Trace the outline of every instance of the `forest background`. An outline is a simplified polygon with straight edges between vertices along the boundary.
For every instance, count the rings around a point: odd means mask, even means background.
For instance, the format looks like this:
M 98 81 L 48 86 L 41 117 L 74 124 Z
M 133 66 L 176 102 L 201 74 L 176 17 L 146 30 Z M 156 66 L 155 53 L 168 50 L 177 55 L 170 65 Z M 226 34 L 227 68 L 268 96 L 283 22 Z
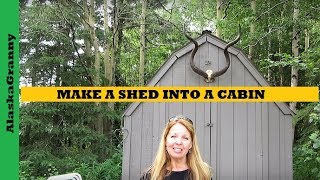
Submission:
M 203 30 L 211 30 L 213 34 L 228 42 L 237 35 L 239 23 L 242 27 L 241 41 L 235 45 L 242 49 L 270 83 L 274 86 L 320 86 L 320 0 L 177 0 L 20 0 L 20 86 L 143 86 L 155 73 L 167 58 L 176 50 L 185 45 L 188 41 L 183 34 L 183 26 L 192 37 L 198 37 Z M 122 121 L 121 114 L 128 103 L 22 103 L 20 107 L 20 171 L 19 175 L 21 179 L 45 179 L 49 176 L 71 172 L 79 172 L 84 179 L 120 179 L 122 158 Z M 292 122 L 295 131 L 293 153 L 294 179 L 320 179 L 320 102 L 315 103 L 291 103 L 289 107 L 297 113 Z

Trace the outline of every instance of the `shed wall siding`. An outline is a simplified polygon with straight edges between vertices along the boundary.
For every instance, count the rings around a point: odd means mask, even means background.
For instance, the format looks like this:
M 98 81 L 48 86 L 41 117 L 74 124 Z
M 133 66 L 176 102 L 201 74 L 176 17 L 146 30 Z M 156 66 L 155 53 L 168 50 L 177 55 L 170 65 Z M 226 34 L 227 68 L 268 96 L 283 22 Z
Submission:
M 130 163 L 129 167 L 130 171 L 130 179 L 139 179 L 142 171 L 144 170 L 142 169 L 141 168 L 141 162 L 144 157 L 145 159 L 144 154 L 142 158 L 141 157 L 142 148 L 145 148 L 145 146 L 142 146 L 141 138 L 142 132 L 142 120 L 143 122 L 142 115 L 143 111 L 141 103 L 136 110 L 132 115 L 132 120 L 131 118 L 132 124 L 132 128 L 130 134 L 131 142 L 130 159 Z
M 279 110 L 275 105 L 274 103 L 268 103 L 269 107 L 269 142 L 268 140 L 269 148 L 269 159 L 268 157 L 269 163 L 269 178 L 273 180 L 279 180 L 280 171 L 279 162 L 279 138 L 280 140 L 279 133 L 279 123 L 280 121 L 279 116 L 280 118 Z
M 269 173 L 268 175 L 269 168 L 268 170 L 269 165 L 268 161 L 269 157 L 269 136 L 268 138 L 269 130 L 269 115 L 268 110 L 269 112 L 269 107 L 267 103 L 262 103 L 261 109 L 262 125 L 262 154 L 261 152 L 262 160 L 262 179 L 265 180 L 269 179 Z
M 210 148 L 210 161 L 206 161 L 211 165 L 212 169 L 217 170 L 218 167 L 217 162 L 218 164 L 218 159 L 219 155 L 218 154 L 219 150 L 217 145 L 219 141 L 218 137 L 220 132 L 219 125 L 220 121 L 219 120 L 219 115 L 218 111 L 219 105 L 218 103 L 213 102 L 211 103 L 207 103 L 210 104 L 210 117 L 206 120 L 205 124 L 210 123 L 213 125 L 210 129 L 208 128 L 211 137 Z M 221 53 L 218 52 L 222 50 L 221 49 L 208 43 L 208 61 L 210 61 L 210 67 L 207 68 L 209 68 L 215 72 L 218 71 L 219 67 L 219 63 L 221 60 Z M 217 86 L 219 82 L 218 78 L 216 81 L 210 84 L 206 83 L 205 82 L 206 86 Z M 217 179 L 217 171 L 213 173 L 213 179 Z M 203 81 L 203 78 L 200 79 Z M 207 151 L 204 152 L 207 153 Z
M 285 172 L 280 174 L 280 180 L 285 180 L 286 173 L 285 166 L 286 166 L 285 161 L 285 129 L 285 114 L 284 116 L 281 112 L 280 114 L 279 129 L 279 153 L 280 157 L 279 160 L 280 172 Z
M 122 169 L 122 180 L 129 180 L 130 174 L 130 162 L 131 142 L 131 134 L 132 130 L 131 126 L 132 122 L 131 116 L 127 116 L 125 117 L 124 118 L 124 126 L 127 131 L 124 132 L 123 150 Z
M 154 108 L 153 103 L 143 103 L 142 106 L 142 125 L 140 128 L 142 132 L 141 135 L 141 163 L 140 167 L 141 167 L 140 171 L 142 172 L 151 164 L 153 160 L 153 155 L 152 157 L 153 151 L 153 143 L 154 139 L 153 137 L 154 135 L 152 129 L 153 131 L 153 123 L 157 123 L 153 119 Z
M 262 126 L 262 103 L 255 103 L 255 118 L 254 120 L 256 125 L 255 128 L 255 148 L 256 146 L 255 153 L 255 163 L 252 162 L 252 164 L 255 164 L 255 174 L 249 174 L 253 176 L 251 177 L 250 175 L 250 179 L 254 179 L 261 180 L 263 179 L 263 173 L 262 175 L 263 167 L 263 138 L 262 129 L 264 129 Z M 248 167 L 252 167 L 254 165 L 252 165 Z
M 287 180 L 292 180 L 293 178 L 293 171 L 292 146 L 294 135 L 294 130 L 292 126 L 291 117 L 288 115 L 286 115 L 285 118 L 285 126 L 284 124 L 285 132 L 285 158 L 286 160 L 285 165 L 286 163 L 285 170 L 285 175 Z
M 169 118 L 178 114 L 182 114 L 193 120 L 198 140 L 199 147 L 204 160 L 209 163 L 214 170 L 214 174 L 213 179 L 221 179 L 225 180 L 230 179 L 255 179 L 259 180 L 268 179 L 292 179 L 292 133 L 291 116 L 283 113 L 275 103 L 179 103 L 144 103 L 136 104 L 136 108 L 132 112 L 130 116 L 124 118 L 125 129 L 129 132 L 128 137 L 124 141 L 123 168 L 122 179 L 138 179 L 143 172 L 153 161 L 159 144 L 162 132 Z M 256 86 L 260 85 L 254 76 L 238 58 L 237 56 L 231 55 L 231 65 L 227 72 L 218 78 L 212 83 L 207 83 L 191 69 L 189 60 L 190 56 L 190 51 L 185 50 L 187 54 L 180 53 L 178 59 L 172 57 L 175 61 L 170 61 L 167 65 L 169 69 L 160 71 L 164 74 L 154 86 Z M 197 66 L 204 70 L 211 69 L 215 71 L 223 68 L 226 63 L 222 49 L 205 41 L 199 48 L 194 61 Z
M 152 119 L 152 134 L 153 132 L 152 139 L 152 158 L 149 160 L 153 160 L 153 157 L 155 157 L 158 146 L 160 141 L 161 135 L 161 130 L 159 128 L 161 123 L 162 125 L 162 122 L 160 121 L 164 119 L 163 117 L 161 120 L 160 110 L 160 105 L 162 104 L 155 102 L 157 103 L 153 103 L 153 108 L 154 112 L 153 114 L 153 118 L 149 119 L 150 122 Z

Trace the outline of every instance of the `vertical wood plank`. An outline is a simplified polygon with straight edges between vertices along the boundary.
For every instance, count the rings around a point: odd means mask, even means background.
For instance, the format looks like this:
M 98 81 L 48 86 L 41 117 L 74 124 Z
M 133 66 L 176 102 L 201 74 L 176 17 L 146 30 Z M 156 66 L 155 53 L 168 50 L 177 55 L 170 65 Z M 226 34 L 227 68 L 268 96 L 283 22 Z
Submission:
M 171 68 L 172 68 L 172 86 L 184 86 L 185 84 L 185 62 L 183 58 L 180 58 L 176 60 L 176 61 Z M 176 102 L 172 103 L 167 103 L 169 116 L 168 118 L 169 118 L 178 114 L 182 114 L 182 102 Z M 181 96 L 180 94 L 179 96 Z
M 279 125 L 280 123 L 279 132 L 280 133 L 279 136 L 280 141 L 279 143 L 279 147 L 280 155 L 279 153 L 280 159 L 279 157 L 280 173 L 280 178 L 281 180 L 285 180 L 286 179 L 285 160 L 285 128 L 285 118 L 281 111 L 280 114 L 280 120 Z
M 141 151 L 142 145 L 141 138 L 142 128 L 141 130 L 142 124 L 142 104 L 140 104 L 132 115 L 132 130 L 131 134 L 132 134 L 131 138 L 131 142 L 132 146 L 131 145 L 130 162 L 130 179 L 139 179 L 142 173 L 141 172 Z
M 184 56 L 182 57 L 177 59 L 173 65 L 171 66 L 172 72 L 172 85 L 175 86 L 184 86 L 186 81 L 186 74 L 185 63 L 185 58 Z
M 268 114 L 269 108 L 268 103 L 262 103 L 262 158 L 263 156 L 262 163 L 263 167 L 262 168 L 262 176 L 263 180 L 268 180 L 269 178 L 269 135 L 268 137 L 269 129 L 269 112 Z
M 216 46 L 210 43 L 208 43 L 208 54 L 209 52 L 208 56 L 209 66 L 208 64 L 209 69 L 213 70 L 215 72 L 219 70 L 219 48 Z M 216 86 L 218 85 L 218 81 L 215 81 L 209 84 L 212 86 Z
M 130 176 L 130 166 L 129 168 L 131 153 L 130 149 L 131 145 L 130 139 L 131 140 L 132 129 L 131 128 L 131 124 L 132 120 L 130 115 L 129 117 L 124 117 L 124 127 L 125 131 L 124 134 L 123 151 L 122 168 L 122 180 L 129 180 Z
M 234 134 L 233 113 L 234 109 L 232 103 L 224 103 L 220 105 L 220 116 L 221 124 L 220 128 L 221 132 L 220 149 L 219 163 L 220 165 L 220 173 L 218 178 L 216 179 L 234 179 L 234 156 L 233 158 L 234 150 L 234 145 L 233 140 Z
M 217 175 L 217 179 L 232 180 L 234 179 L 234 143 L 233 139 L 234 135 L 234 116 L 233 111 L 234 113 L 233 103 L 219 103 L 218 108 L 219 116 L 218 114 L 219 125 L 218 129 L 220 129 L 218 141 L 219 139 L 218 145 L 219 149 L 218 150 L 218 160 Z M 231 86 L 231 69 L 233 68 L 232 63 L 231 65 L 225 74 L 221 75 L 218 79 L 219 86 Z M 219 49 L 219 69 L 222 69 L 226 64 L 222 49 Z
M 159 104 L 159 121 L 160 119 L 159 124 L 159 141 L 161 140 L 161 136 L 168 121 L 168 112 L 166 108 L 167 107 L 166 103 L 162 103 L 164 102 L 160 103 Z
M 205 107 L 204 103 L 196 103 L 196 110 L 195 117 L 196 117 L 193 123 L 194 123 L 194 125 L 198 142 L 198 144 L 200 151 L 201 154 L 204 158 L 204 150 L 205 146 L 204 145 L 205 141 L 204 134 L 205 136 L 203 123 L 205 119 Z
M 246 103 L 234 103 L 234 131 L 234 180 L 247 180 L 248 156 L 248 139 L 247 135 L 248 131 L 247 105 Z M 245 69 L 242 63 L 238 59 L 238 58 L 232 55 L 231 60 L 232 67 L 237 67 L 231 69 L 232 75 L 232 86 L 245 86 Z
M 204 161 L 208 163 L 210 163 L 211 159 L 211 152 L 210 154 L 211 149 L 210 148 L 211 144 L 211 139 L 215 137 L 210 135 L 212 135 L 211 128 L 214 128 L 206 125 L 206 124 L 211 121 L 211 117 L 210 103 L 204 103 L 204 109 L 205 113 L 203 119 L 201 119 L 201 125 L 204 129 L 204 134 L 202 138 L 203 138 L 203 145 L 202 156 Z M 198 124 L 199 126 L 199 123 Z
M 217 179 L 217 152 L 218 144 L 217 146 L 218 138 L 218 125 L 219 127 L 218 120 L 218 103 L 212 102 L 211 101 L 210 118 L 212 125 L 214 126 L 210 128 L 210 135 L 211 139 L 210 148 L 211 153 L 210 158 L 210 162 L 208 162 L 211 166 L 213 171 L 213 175 L 212 179 L 215 180 Z M 210 44 L 209 43 L 208 50 L 208 59 L 210 63 L 210 67 L 214 72 L 218 71 L 219 61 L 218 62 L 219 51 L 217 46 Z M 219 81 L 215 81 L 215 82 L 208 84 L 211 86 L 218 86 Z
M 211 140 L 210 139 L 212 138 L 210 132 L 211 134 L 211 128 L 210 126 L 206 126 L 206 124 L 211 123 L 211 119 L 210 115 L 211 111 L 210 108 L 210 103 L 204 103 L 204 114 L 202 118 L 203 119 L 198 119 L 197 125 L 198 131 L 202 132 L 203 133 L 200 137 L 203 139 L 202 144 L 202 149 L 200 149 L 204 160 L 205 161 L 209 163 L 211 158 L 210 147 Z M 200 52 L 200 68 L 204 71 L 209 70 L 207 69 L 212 69 L 212 64 L 208 63 L 209 59 L 209 43 L 205 42 L 201 47 Z M 210 85 L 209 83 L 205 82 L 203 77 L 201 77 L 200 82 L 200 86 L 202 86 L 206 87 Z
M 257 124 L 260 118 L 260 122 L 261 120 L 261 112 L 259 117 L 257 117 L 256 108 L 256 104 L 258 103 L 246 103 L 247 105 L 248 129 L 247 133 L 248 149 L 247 156 L 248 154 L 248 171 L 247 169 L 248 175 L 248 180 L 254 180 L 259 179 L 257 175 L 257 173 L 258 165 L 256 161 L 260 156 L 260 152 L 258 151 L 257 153 L 257 147 L 256 142 L 257 144 L 258 133 L 262 131 L 261 130 L 261 126 L 259 132 L 257 131 Z M 256 80 L 251 74 L 245 66 L 245 85 L 248 86 L 258 86 L 258 84 Z
M 186 78 L 185 82 L 185 86 L 199 86 L 199 78 L 197 74 L 191 69 L 190 62 L 190 58 L 191 52 L 189 52 L 189 53 L 182 57 L 185 62 L 185 76 Z M 195 128 L 195 123 L 197 118 L 196 115 L 197 111 L 196 108 L 196 104 L 198 103 L 190 102 L 185 102 L 183 103 L 182 104 L 182 114 L 187 117 L 191 119 L 193 122 Z M 199 136 L 197 136 L 197 137 L 199 141 Z M 197 129 L 196 132 L 197 134 Z
M 209 163 L 210 163 L 213 170 L 213 180 L 216 180 L 217 178 L 217 155 L 218 143 L 217 145 L 218 137 L 218 130 L 219 126 L 218 121 L 218 104 L 216 103 L 211 103 L 211 106 L 210 119 L 213 126 L 211 128 L 210 135 L 211 139 L 210 148 L 211 158 Z
M 207 65 L 209 64 L 205 62 L 208 61 L 208 43 L 205 43 L 200 46 L 196 56 L 195 56 L 194 60 L 195 64 L 197 61 L 198 65 L 197 67 L 198 67 L 205 72 L 206 72 L 207 69 L 210 69 L 210 65 Z M 208 83 L 206 83 L 203 77 L 197 74 L 196 75 L 198 76 L 200 84 L 200 86 L 208 86 Z
M 210 136 L 208 132 L 209 130 L 205 128 L 205 121 L 207 121 L 205 107 L 206 107 L 205 103 L 195 103 L 196 113 L 196 117 L 194 123 L 194 127 L 195 127 L 198 144 L 202 157 L 206 160 L 208 159 L 208 155 L 205 154 L 205 152 L 206 148 L 210 148 L 211 147 L 206 147 L 206 142 L 208 145 Z M 206 48 L 208 46 L 207 43 L 200 45 L 198 51 L 195 56 L 194 61 L 195 65 L 199 68 L 203 70 L 204 70 L 205 62 L 208 55 L 208 52 Z M 202 77 L 193 71 L 194 77 L 195 75 L 197 79 L 198 80 L 194 83 L 200 86 L 207 86 L 207 85 L 204 81 L 203 77 Z
M 279 168 L 279 143 L 279 116 L 280 118 L 279 110 L 274 103 L 269 103 L 269 178 L 273 180 L 279 180 L 280 177 L 278 176 L 280 175 Z
M 166 125 L 167 121 L 169 117 L 169 114 L 168 107 L 167 103 L 165 103 L 161 102 L 160 105 L 160 124 L 159 122 L 160 127 L 160 131 L 159 133 L 161 138 L 161 135 Z M 171 67 L 164 76 L 159 83 L 162 86 L 172 86 L 172 80 L 173 72 L 172 67 Z
M 152 131 L 153 135 L 152 148 L 152 159 L 153 161 L 155 157 L 159 146 L 161 135 L 160 123 L 161 122 L 160 117 L 160 104 L 159 102 L 155 102 L 154 104 L 153 102 L 153 107 L 154 111 L 153 116 L 153 124 Z
M 171 66 L 161 79 L 159 83 L 159 85 L 164 86 L 172 86 L 172 79 L 173 73 L 172 66 Z
M 182 57 L 185 62 L 185 82 L 185 86 L 199 86 L 199 78 L 197 74 L 193 71 L 190 65 L 190 60 L 191 52 L 190 52 Z M 192 102 L 186 102 L 182 104 L 183 115 L 184 115 L 189 118 L 195 123 L 196 119 L 196 103 Z M 199 62 L 194 62 L 196 63 L 199 64 Z
M 185 62 L 185 74 L 186 78 L 185 82 L 186 86 L 199 86 L 200 79 L 198 74 L 195 73 L 192 69 L 190 65 L 190 57 L 191 53 L 186 54 L 185 56 L 181 57 Z M 195 64 L 198 68 L 199 66 L 199 61 L 194 61 Z
M 185 63 L 184 62 L 185 74 L 185 86 L 199 86 L 199 80 L 197 76 L 193 71 L 190 66 L 190 58 L 191 52 L 189 52 L 189 53 L 181 57 Z M 182 105 L 182 114 L 190 119 L 195 123 L 196 119 L 196 103 L 190 102 L 183 102 Z
M 211 138 L 210 148 L 211 158 L 210 162 L 209 162 L 213 170 L 213 180 L 216 180 L 217 178 L 217 153 L 218 143 L 217 145 L 218 137 L 218 130 L 219 126 L 218 121 L 218 104 L 216 103 L 211 103 L 211 111 L 210 115 L 211 123 L 214 125 L 211 128 L 210 136 Z
M 154 122 L 153 115 L 153 104 L 151 103 L 142 103 L 142 109 L 143 107 L 142 113 L 143 111 L 142 117 L 141 140 L 142 143 L 141 148 L 141 173 L 143 173 L 151 164 L 153 159 L 152 155 L 153 147 L 153 131 L 152 133 L 153 125 L 153 120 Z
M 172 117 L 177 115 L 181 115 L 183 111 L 182 110 L 182 102 L 177 102 L 173 103 L 166 103 L 166 108 L 168 112 L 168 116 L 169 115 L 167 119 L 167 120 Z
M 160 123 L 161 123 L 160 116 L 160 103 L 158 102 L 154 102 L 153 105 L 153 117 L 152 132 L 153 136 L 152 147 L 152 161 L 154 160 L 159 146 L 161 135 Z M 159 87 L 160 83 L 159 82 L 154 86 Z
M 256 164 L 256 179 L 258 180 L 262 180 L 263 178 L 263 141 L 264 143 L 263 136 L 263 128 L 265 127 L 262 127 L 262 103 L 256 103 L 256 120 L 255 118 L 256 126 Z
M 293 167 L 292 150 L 292 146 L 294 131 L 292 125 L 292 121 L 291 119 L 292 117 L 286 114 L 285 119 L 285 155 L 286 167 L 285 165 L 286 171 L 286 179 L 288 180 L 292 180 L 293 178 Z

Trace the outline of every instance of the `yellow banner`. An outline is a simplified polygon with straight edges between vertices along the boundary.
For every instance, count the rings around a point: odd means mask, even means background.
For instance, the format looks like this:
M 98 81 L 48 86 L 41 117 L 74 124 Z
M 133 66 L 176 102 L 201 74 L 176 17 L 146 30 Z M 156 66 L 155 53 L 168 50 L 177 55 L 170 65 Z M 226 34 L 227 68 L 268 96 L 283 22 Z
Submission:
M 319 101 L 319 87 L 238 87 L 190 87 L 192 86 L 185 87 L 179 86 L 177 87 L 21 87 L 21 101 L 24 102 L 315 102 Z

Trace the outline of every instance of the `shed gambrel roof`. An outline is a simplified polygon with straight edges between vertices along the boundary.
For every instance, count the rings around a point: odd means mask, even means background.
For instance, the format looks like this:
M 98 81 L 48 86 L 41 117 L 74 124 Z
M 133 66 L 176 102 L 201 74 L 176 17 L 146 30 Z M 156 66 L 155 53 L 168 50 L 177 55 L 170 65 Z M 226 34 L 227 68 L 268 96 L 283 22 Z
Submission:
M 188 53 L 194 48 L 194 44 L 190 42 L 186 45 L 172 54 L 164 63 L 160 68 L 152 79 L 148 82 L 146 86 L 155 86 L 175 62 L 178 59 Z M 268 82 L 258 70 L 251 62 L 242 50 L 233 46 L 228 49 L 228 52 L 236 56 L 247 69 L 256 80 L 260 86 L 271 86 Z M 206 31 L 199 37 L 196 40 L 200 46 L 205 43 L 209 43 L 219 48 L 224 49 L 227 43 L 221 39 L 211 34 Z M 286 103 L 280 102 L 274 102 L 285 115 L 294 115 L 294 113 L 289 107 Z M 136 102 L 130 104 L 126 109 L 122 115 L 123 116 L 130 116 L 135 110 L 141 102 Z M 194 75 L 198 76 L 197 74 Z

